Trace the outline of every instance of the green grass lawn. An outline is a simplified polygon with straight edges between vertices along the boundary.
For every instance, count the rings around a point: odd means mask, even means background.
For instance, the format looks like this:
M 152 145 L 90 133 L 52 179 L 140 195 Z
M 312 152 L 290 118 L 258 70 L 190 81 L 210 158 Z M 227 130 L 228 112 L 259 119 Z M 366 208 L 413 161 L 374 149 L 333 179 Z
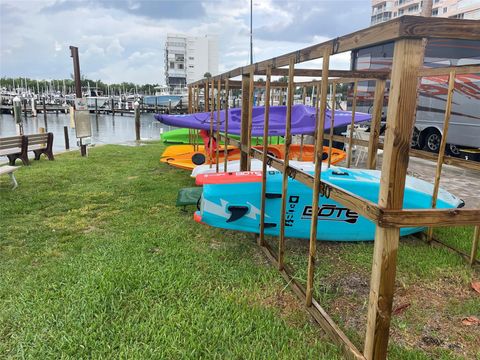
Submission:
M 20 187 L 10 192 L 8 177 L 0 177 L 0 358 L 289 358 L 341 358 L 340 352 L 313 322 L 278 273 L 263 256 L 250 235 L 211 228 L 193 222 L 192 211 L 185 212 L 174 206 L 178 188 L 194 185 L 188 173 L 157 162 L 164 146 L 157 142 L 135 147 L 109 145 L 91 149 L 88 158 L 80 158 L 78 151 L 59 155 L 54 162 L 43 160 L 16 172 Z M 402 242 L 400 247 L 397 298 L 411 303 L 407 310 L 393 319 L 390 352 L 393 359 L 468 356 L 475 354 L 477 327 L 465 332 L 457 323 L 463 316 L 480 315 L 480 298 L 468 289 L 469 281 L 479 277 L 478 270 L 472 270 L 456 255 L 411 239 Z M 316 295 L 353 340 L 362 350 L 372 244 L 331 244 L 319 243 Z M 288 241 L 287 260 L 295 267 L 299 280 L 305 277 L 307 242 Z M 437 346 L 419 346 L 416 341 L 427 335 L 443 342 Z M 459 233 L 450 230 L 443 235 L 456 239 Z M 442 325 L 435 327 L 430 323 L 432 317 Z

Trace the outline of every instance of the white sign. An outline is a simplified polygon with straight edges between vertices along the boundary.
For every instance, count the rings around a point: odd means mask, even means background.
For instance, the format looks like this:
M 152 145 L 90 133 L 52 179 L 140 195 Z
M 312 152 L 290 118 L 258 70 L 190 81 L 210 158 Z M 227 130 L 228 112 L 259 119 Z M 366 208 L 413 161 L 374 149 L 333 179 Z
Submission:
M 87 99 L 85 98 L 76 98 L 75 101 L 75 109 L 78 110 L 88 110 L 88 106 Z
M 75 119 L 75 125 L 76 137 L 79 138 L 91 137 L 92 136 L 91 125 L 90 115 L 88 110 L 80 110 L 82 111 L 75 110 L 74 121 Z

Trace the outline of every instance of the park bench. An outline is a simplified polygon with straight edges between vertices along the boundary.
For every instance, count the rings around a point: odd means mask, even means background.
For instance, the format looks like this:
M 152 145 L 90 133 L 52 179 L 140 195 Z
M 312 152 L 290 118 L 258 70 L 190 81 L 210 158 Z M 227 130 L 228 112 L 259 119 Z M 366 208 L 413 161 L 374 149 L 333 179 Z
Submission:
M 28 141 L 28 151 L 33 151 L 35 155 L 35 160 L 39 160 L 41 155 L 44 154 L 48 157 L 49 160 L 54 160 L 53 149 L 53 133 L 38 133 L 40 134 L 27 135 Z
M 20 136 L 15 136 L 0 138 L 0 156 L 7 156 L 9 160 L 9 163 L 12 167 L 15 163 L 16 159 L 21 159 L 24 165 L 28 165 L 29 163 L 27 152 L 28 150 L 28 140 L 27 136 L 22 135 Z
M 12 182 L 13 186 L 12 190 L 16 188 L 18 185 L 14 173 L 18 168 L 18 167 L 6 165 L 7 166 L 1 166 L 0 169 L 0 175 L 7 174 L 9 175 Z

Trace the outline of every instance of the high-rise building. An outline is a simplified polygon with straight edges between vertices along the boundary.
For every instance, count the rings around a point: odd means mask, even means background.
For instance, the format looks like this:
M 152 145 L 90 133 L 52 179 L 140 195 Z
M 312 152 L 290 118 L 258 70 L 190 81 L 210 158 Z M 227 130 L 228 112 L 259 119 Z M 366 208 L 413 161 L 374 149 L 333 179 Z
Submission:
M 372 4 L 371 25 L 383 22 L 404 15 L 415 15 L 452 18 L 467 19 L 480 19 L 480 0 L 372 0 Z
M 218 41 L 217 37 L 212 35 L 198 36 L 189 36 L 178 34 L 167 34 L 167 39 L 165 45 L 165 77 L 166 85 L 172 89 L 185 87 L 187 83 L 193 82 L 203 78 L 205 73 L 209 72 L 212 76 L 218 74 Z

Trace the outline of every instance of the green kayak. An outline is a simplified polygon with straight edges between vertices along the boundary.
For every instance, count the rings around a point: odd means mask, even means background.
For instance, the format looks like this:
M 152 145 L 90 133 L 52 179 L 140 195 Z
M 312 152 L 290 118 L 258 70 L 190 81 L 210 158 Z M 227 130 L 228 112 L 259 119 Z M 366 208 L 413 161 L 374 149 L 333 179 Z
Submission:
M 183 128 L 179 128 L 161 134 L 161 140 L 165 143 L 188 144 L 194 139 L 189 136 L 189 129 Z M 284 144 L 284 138 L 280 136 L 273 136 L 269 138 L 269 144 Z M 261 137 L 252 137 L 252 146 L 264 144 Z M 196 140 L 197 143 L 202 143 L 201 137 L 197 135 Z M 236 135 L 229 135 L 234 139 L 240 140 L 240 137 Z M 193 137 L 193 130 L 192 135 Z M 220 143 L 223 144 L 223 142 Z

